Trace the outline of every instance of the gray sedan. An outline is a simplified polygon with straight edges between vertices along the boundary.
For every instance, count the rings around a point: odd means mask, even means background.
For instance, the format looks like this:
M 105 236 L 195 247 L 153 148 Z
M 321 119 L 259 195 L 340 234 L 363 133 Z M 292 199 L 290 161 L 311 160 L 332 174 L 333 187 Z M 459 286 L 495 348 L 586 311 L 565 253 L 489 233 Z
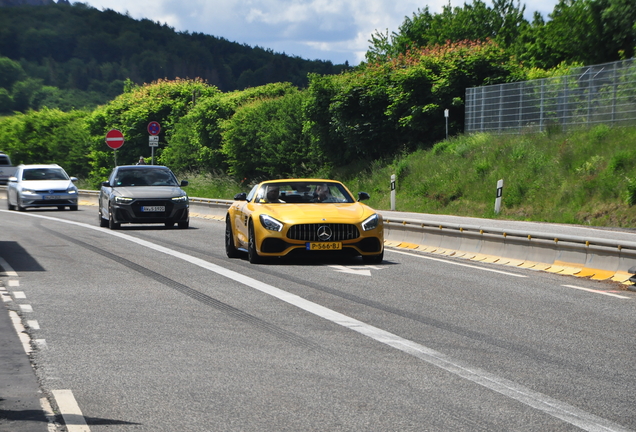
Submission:
M 77 177 L 69 177 L 63 168 L 55 164 L 42 164 L 38 165 L 18 165 L 15 176 L 8 178 L 7 194 L 8 209 L 22 211 L 31 207 L 56 207 L 61 210 L 68 206 L 72 210 L 78 210 L 78 189 L 73 183 L 77 181 Z
M 108 180 L 102 183 L 99 199 L 99 222 L 101 227 L 108 227 L 112 229 L 118 229 L 123 224 L 129 223 L 142 224 L 163 223 L 167 227 L 171 227 L 176 223 L 181 228 L 189 228 L 189 200 L 187 194 L 181 188 L 189 183 L 185 180 L 179 182 L 170 169 L 164 166 L 144 165 L 131 165 L 129 166 L 119 166 L 113 169 Z

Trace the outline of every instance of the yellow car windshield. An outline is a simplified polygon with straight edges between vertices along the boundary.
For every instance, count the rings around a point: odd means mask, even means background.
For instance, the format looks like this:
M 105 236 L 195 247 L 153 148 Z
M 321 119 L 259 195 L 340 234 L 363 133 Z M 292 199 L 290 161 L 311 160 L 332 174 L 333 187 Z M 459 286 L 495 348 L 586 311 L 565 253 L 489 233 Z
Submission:
M 289 182 L 263 183 L 257 192 L 255 198 L 255 202 L 260 203 L 277 203 L 281 204 L 290 203 L 352 203 L 356 201 L 341 184 L 333 182 L 319 182 L 299 181 L 297 182 Z

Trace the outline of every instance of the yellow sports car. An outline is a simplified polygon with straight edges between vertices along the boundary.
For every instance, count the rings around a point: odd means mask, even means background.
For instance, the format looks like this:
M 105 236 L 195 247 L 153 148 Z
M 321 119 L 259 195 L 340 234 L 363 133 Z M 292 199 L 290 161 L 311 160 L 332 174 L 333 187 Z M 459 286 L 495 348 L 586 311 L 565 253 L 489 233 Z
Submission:
M 294 253 L 323 253 L 334 251 L 362 256 L 365 263 L 379 263 L 383 261 L 384 244 L 383 217 L 361 201 L 370 198 L 366 192 L 359 192 L 357 201 L 341 182 L 319 179 L 287 179 L 266 181 L 254 186 L 248 194 L 238 193 L 226 216 L 225 244 L 227 256 L 231 258 L 240 257 L 241 251 L 246 252 L 251 263 L 262 262 L 264 257 L 279 257 Z

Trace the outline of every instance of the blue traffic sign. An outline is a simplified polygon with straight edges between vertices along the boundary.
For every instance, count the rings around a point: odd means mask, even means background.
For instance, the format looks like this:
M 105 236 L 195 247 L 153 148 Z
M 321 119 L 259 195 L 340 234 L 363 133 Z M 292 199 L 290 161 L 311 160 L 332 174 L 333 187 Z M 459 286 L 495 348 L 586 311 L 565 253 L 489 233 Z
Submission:
M 161 129 L 159 122 L 153 121 L 148 124 L 148 131 L 150 135 L 158 135 Z

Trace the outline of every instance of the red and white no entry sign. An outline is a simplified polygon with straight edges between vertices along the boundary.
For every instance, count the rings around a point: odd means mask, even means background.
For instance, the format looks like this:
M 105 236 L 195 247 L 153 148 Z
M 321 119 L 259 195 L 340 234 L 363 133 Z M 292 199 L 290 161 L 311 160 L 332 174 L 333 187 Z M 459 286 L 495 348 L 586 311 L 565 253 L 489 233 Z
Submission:
M 121 147 L 124 142 L 124 138 L 122 132 L 116 129 L 111 129 L 106 135 L 106 140 L 105 138 L 106 143 L 109 147 L 113 149 L 117 149 Z

